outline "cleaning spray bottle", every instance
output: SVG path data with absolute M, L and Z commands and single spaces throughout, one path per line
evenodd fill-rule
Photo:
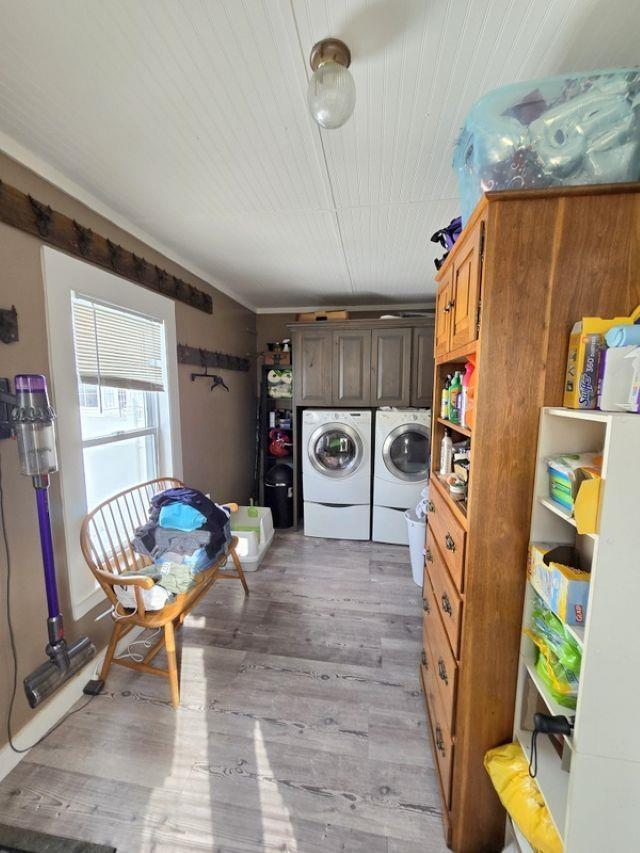
M 471 361 L 467 361 L 464 374 L 462 378 L 462 390 L 460 408 L 460 424 L 465 427 L 469 427 L 467 420 L 468 401 L 469 397 L 468 391 L 471 379 L 474 369 L 474 365 Z
M 447 420 L 449 416 L 449 397 L 451 381 L 451 375 L 448 374 L 444 383 L 441 395 L 441 408 L 440 417 Z
M 459 423 L 459 404 L 458 399 L 462 390 L 461 373 L 457 370 L 454 374 L 449 391 L 449 412 L 448 419 L 453 423 Z

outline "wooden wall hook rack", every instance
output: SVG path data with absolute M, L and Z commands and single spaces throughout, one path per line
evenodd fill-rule
M 178 344 L 178 363 L 183 364 L 195 365 L 203 368 L 211 367 L 248 372 L 250 366 L 250 361 L 248 358 L 220 352 Z

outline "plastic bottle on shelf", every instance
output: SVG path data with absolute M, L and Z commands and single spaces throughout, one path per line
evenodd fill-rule
M 458 399 L 461 393 L 462 389 L 461 373 L 457 370 L 454 374 L 449 391 L 449 412 L 448 419 L 453 423 L 459 423 L 459 418 Z
M 451 381 L 451 375 L 448 374 L 444 383 L 441 395 L 441 408 L 440 417 L 447 420 L 449 416 L 449 397 Z
M 440 467 L 440 471 L 439 472 L 441 476 L 448 476 L 452 470 L 453 448 L 453 443 L 450 434 L 449 429 L 445 428 L 443 438 L 441 442 Z
M 462 392 L 460 396 L 460 424 L 465 427 L 469 427 L 467 420 L 467 415 L 469 395 L 468 392 L 469 386 L 474 369 L 474 365 L 471 361 L 467 361 L 464 374 L 462 377 Z

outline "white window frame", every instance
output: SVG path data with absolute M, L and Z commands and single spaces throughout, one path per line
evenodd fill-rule
M 160 439 L 158 443 L 159 475 L 182 479 L 182 461 L 178 381 L 175 303 L 166 297 L 138 286 L 106 271 L 47 247 L 42 247 L 42 261 L 53 402 L 57 416 L 57 435 L 69 586 L 73 619 L 78 620 L 105 599 L 104 594 L 85 562 L 80 549 L 80 527 L 87 510 L 78 383 L 73 339 L 72 296 L 76 294 L 88 297 L 114 307 L 139 313 L 162 323 L 165 373 L 164 379 L 166 392 L 159 403 Z

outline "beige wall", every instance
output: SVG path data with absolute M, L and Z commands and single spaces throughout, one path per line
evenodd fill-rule
M 179 387 L 185 482 L 223 499 L 246 502 L 252 490 L 255 426 L 255 375 L 252 368 L 248 373 L 220 370 L 231 390 L 228 394 L 221 388 L 211 394 L 207 382 L 190 382 L 191 366 L 179 366 Z M 7 537 L 12 559 L 11 611 L 16 634 L 19 666 L 17 699 L 13 717 L 14 733 L 36 713 L 28 709 L 21 684 L 23 677 L 44 660 L 46 609 L 33 489 L 30 480 L 20 475 L 15 441 L 1 441 L 0 446 Z M 44 295 L 41 267 L 41 241 L 0 223 L 0 308 L 15 304 L 18 312 L 20 341 L 9 345 L 0 343 L 0 376 L 12 377 L 19 372 L 49 373 Z M 176 302 L 177 337 L 181 343 L 242 355 L 255 354 L 256 316 L 220 292 L 213 290 L 214 315 L 208 315 Z M 75 219 L 84 225 L 189 282 L 206 289 L 208 285 L 15 162 L 0 154 L 0 179 Z M 72 639 L 85 632 L 100 646 L 104 645 L 110 626 L 107 619 L 95 623 L 95 618 L 105 607 L 99 607 L 74 624 L 69 605 L 58 476 L 52 475 L 51 502 L 60 596 L 67 636 Z M 0 552 L 0 746 L 6 742 L 5 719 L 12 673 L 4 609 L 6 568 L 4 554 Z

